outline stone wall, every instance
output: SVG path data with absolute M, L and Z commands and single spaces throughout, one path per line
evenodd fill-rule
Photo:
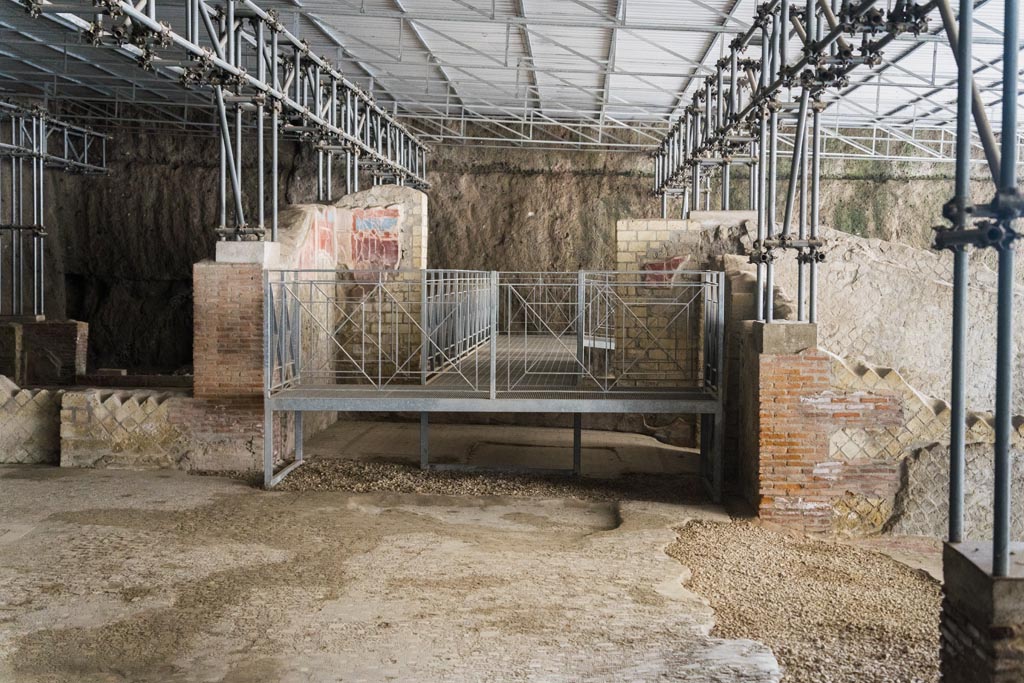
M 871 364 L 894 368 L 916 389 L 935 397 L 948 397 L 950 388 L 949 354 L 952 311 L 952 255 L 874 239 L 866 239 L 827 229 L 822 233 L 827 242 L 827 260 L 819 269 L 819 338 L 822 348 L 842 357 L 862 359 Z M 966 382 L 968 407 L 979 411 L 990 408 L 994 394 L 995 273 L 985 260 L 992 255 L 975 251 L 970 268 Z M 789 256 L 776 267 L 776 284 L 792 296 L 796 290 L 796 265 Z M 1015 363 L 1018 368 L 1024 367 L 1024 316 L 1015 316 Z M 1017 372 L 1014 384 L 1015 411 L 1024 413 L 1024 372 Z M 1018 273 L 1015 302 L 1024 304 L 1024 273 Z
M 862 362 L 852 362 L 832 357 L 833 386 L 843 391 L 865 391 L 894 397 L 901 403 L 904 416 L 900 423 L 880 430 L 844 429 L 833 433 L 830 443 L 830 456 L 837 461 L 872 461 L 892 467 L 894 495 L 853 501 L 847 513 L 849 525 L 862 531 L 890 531 L 901 534 L 943 537 L 948 526 L 949 443 L 950 411 L 948 403 L 928 396 L 909 384 L 901 374 L 889 368 L 874 367 Z M 965 466 L 965 533 L 968 538 L 981 538 L 992 535 L 991 519 L 994 429 L 992 414 L 972 412 L 967 415 Z M 1013 490 L 1016 496 L 1024 497 L 1024 418 L 1013 419 L 1011 458 L 1014 465 Z M 1024 538 L 1024 511 L 1015 507 L 1012 516 L 1013 535 Z
M 34 389 L 23 389 L 6 377 L 0 375 L 0 463 L 50 464 L 59 462 L 60 452 L 59 424 L 62 390 Z
M 261 399 L 210 400 L 194 399 L 185 391 L 87 389 L 64 393 L 60 416 L 60 465 L 65 467 L 160 468 L 212 471 L 244 471 L 262 469 L 264 416 Z M 290 452 L 288 416 L 282 415 L 278 419 L 276 451 Z

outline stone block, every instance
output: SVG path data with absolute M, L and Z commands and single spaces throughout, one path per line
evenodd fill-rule
M 811 323 L 784 321 L 777 321 L 770 323 L 755 321 L 741 321 L 740 325 L 744 332 L 750 336 L 750 340 L 757 353 L 769 355 L 785 355 L 796 354 L 808 349 L 817 347 L 817 324 Z
M 270 269 L 278 267 L 280 260 L 280 243 L 265 241 L 219 241 L 216 243 L 215 260 L 219 263 L 252 264 L 259 264 L 265 269 Z
M 1024 680 L 1024 543 L 1011 543 L 1011 558 L 1008 576 L 992 577 L 992 547 L 989 541 L 956 544 L 945 544 L 943 554 L 944 595 L 940 623 L 942 680 L 946 683 L 1008 683 Z
M 696 224 L 700 227 L 715 226 L 724 226 L 739 225 L 744 222 L 750 222 L 756 224 L 758 214 L 754 211 L 738 211 L 691 211 L 689 219 L 691 222 Z

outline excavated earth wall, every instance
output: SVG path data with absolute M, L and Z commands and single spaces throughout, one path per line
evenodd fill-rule
M 90 322 L 91 366 L 123 367 L 136 371 L 172 372 L 188 366 L 191 356 L 191 264 L 212 256 L 218 217 L 216 148 L 211 137 L 117 131 L 108 144 L 109 176 L 85 177 L 53 172 L 48 175 L 47 309 L 51 318 L 69 317 Z M 429 266 L 513 270 L 568 270 L 615 267 L 615 223 L 624 218 L 656 218 L 660 204 L 651 194 L 650 160 L 642 154 L 540 151 L 438 146 L 432 149 L 429 198 L 430 234 Z M 950 168 L 942 164 L 894 165 L 875 162 L 831 161 L 825 164 L 822 197 L 824 222 L 855 234 L 894 239 L 915 246 L 927 246 L 931 226 L 941 222 L 940 208 L 951 192 Z M 290 142 L 281 147 L 281 206 L 314 201 L 315 169 L 310 151 Z M 254 197 L 253 154 L 246 154 L 243 181 Z M 736 179 L 736 204 L 742 204 L 743 180 Z M 679 206 L 673 201 L 669 212 L 678 216 Z

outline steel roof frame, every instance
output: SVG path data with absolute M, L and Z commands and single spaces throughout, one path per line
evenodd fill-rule
M 679 103 L 709 77 L 724 37 L 750 28 L 740 12 L 751 7 L 750 0 L 689 0 L 701 15 L 692 22 L 654 21 L 637 6 L 645 0 L 618 1 L 600 6 L 585 0 L 564 0 L 552 9 L 520 0 L 492 1 L 490 9 L 457 0 L 362 0 L 268 0 L 285 22 L 303 30 L 327 52 L 334 50 L 350 77 L 365 83 L 389 113 L 429 141 L 443 144 L 463 142 L 526 147 L 626 150 L 651 150 L 679 111 Z M 180 101 L 212 112 L 212 104 L 180 90 L 175 72 L 159 67 L 152 73 L 112 67 L 110 59 L 96 60 L 88 46 L 53 40 L 51 31 L 26 30 L 24 21 L 8 20 L 0 12 L 0 31 L 11 38 L 0 49 L 0 92 L 41 97 L 52 102 L 100 102 L 104 96 L 121 103 L 136 103 L 141 111 L 134 123 L 176 116 L 166 127 L 204 127 L 200 121 L 178 116 Z M 914 139 L 913 129 L 923 123 L 951 123 L 954 81 L 946 54 L 934 54 L 932 78 L 902 65 L 927 45 L 937 46 L 946 39 L 934 31 L 920 36 L 899 36 L 892 42 L 903 47 L 868 78 L 854 80 L 842 98 L 845 124 L 871 131 L 886 129 L 888 137 Z M 74 1 L 8 0 L 1 7 L 20 8 L 29 1 L 72 37 L 88 25 L 95 8 Z M 975 55 L 979 86 L 988 107 L 996 106 L 1001 59 Z M 978 17 L 975 46 L 1001 43 L 1001 29 Z M 130 46 L 112 48 L 131 60 L 141 58 Z M 578 41 L 584 38 L 605 43 L 600 53 Z M 476 25 L 490 29 L 486 41 L 472 36 Z M 396 33 L 382 42 L 377 34 L 393 24 Z M 633 50 L 626 63 L 621 41 L 630 39 Z M 361 34 L 364 21 L 376 22 L 375 33 Z M 696 53 L 693 36 L 709 37 Z M 674 41 L 672 36 L 690 36 L 690 43 Z M 658 70 L 660 59 L 673 66 Z M 184 0 L 164 1 L 179 8 Z

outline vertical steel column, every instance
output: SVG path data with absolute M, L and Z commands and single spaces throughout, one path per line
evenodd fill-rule
M 769 167 L 767 213 L 767 239 L 773 239 L 775 235 L 778 151 L 778 115 L 775 108 L 771 107 L 769 114 L 769 154 L 768 163 Z M 777 74 L 781 73 L 784 67 L 784 57 L 780 51 L 781 47 L 781 36 L 787 33 L 787 26 L 780 19 L 773 25 L 772 40 L 772 63 L 774 72 L 769 80 L 769 85 Z M 771 258 L 766 261 L 764 320 L 769 323 L 773 321 L 774 315 L 774 270 Z
M 1000 221 L 1008 234 L 998 248 L 997 337 L 996 366 L 994 509 L 993 532 L 993 576 L 1006 576 L 1008 572 L 1011 513 L 1011 475 L 1010 449 L 1013 370 L 1013 310 L 1014 258 L 1012 239 L 1012 219 L 1006 217 Z M 1019 0 L 1004 0 L 1004 23 L 1001 152 L 1001 164 L 999 194 L 1016 196 L 1018 68 L 1019 45 L 1018 36 Z M 960 44 L 970 44 L 961 34 Z
M 32 281 L 32 312 L 34 316 L 39 314 L 40 302 L 39 259 L 40 237 L 39 231 L 42 221 L 39 199 L 42 181 L 41 174 L 42 156 L 41 141 L 43 136 L 41 116 L 33 115 L 31 119 L 31 130 L 32 158 L 31 163 L 32 207 L 31 212 L 33 229 L 30 234 L 32 263 L 31 269 Z
M 777 113 L 774 109 L 769 112 L 768 128 L 769 142 L 768 167 L 769 165 L 766 211 L 766 239 L 774 239 L 775 233 L 777 170 L 777 136 L 778 128 Z M 764 321 L 773 322 L 773 273 L 773 264 L 770 257 L 766 263 L 764 315 Z
M 317 202 L 325 202 L 324 179 L 324 153 L 322 149 L 316 149 L 317 159 Z
M 724 125 L 724 112 L 725 108 L 724 101 L 724 73 L 720 63 L 716 70 L 715 101 L 715 128 L 714 133 L 716 136 L 721 135 L 722 129 Z M 722 176 L 721 195 L 722 210 L 728 210 L 729 177 L 729 167 L 728 163 L 722 163 L 721 170 Z M 719 146 L 724 151 L 724 144 Z
M 242 151 L 243 113 L 241 103 L 236 103 L 235 110 L 234 163 L 235 167 L 237 203 L 237 212 L 235 218 L 236 230 L 245 224 L 242 207 Z M 235 66 L 242 66 L 241 53 L 243 42 L 235 22 L 235 0 L 227 0 L 227 53 L 229 63 Z
M 270 390 L 272 385 L 274 368 L 272 348 L 274 329 L 274 311 L 273 290 L 269 281 L 269 271 L 263 270 L 264 301 L 263 330 L 264 383 L 264 456 L 263 460 L 264 488 L 271 489 L 273 474 L 274 437 L 273 420 L 274 416 L 270 396 Z M 281 291 L 285 291 L 282 286 Z
M 949 519 L 948 539 L 951 544 L 963 542 L 966 408 L 965 385 L 968 254 L 965 245 L 953 246 L 953 295 L 951 361 L 951 397 Z M 959 41 L 957 45 L 958 79 L 955 199 L 957 213 L 955 229 L 962 230 L 967 227 L 966 209 L 970 201 L 971 109 L 973 72 L 971 67 L 972 47 L 973 0 L 960 0 Z
M 811 188 L 810 235 L 811 240 L 818 238 L 820 207 L 820 166 L 821 144 L 821 113 L 819 107 L 815 106 L 812 115 L 812 143 Z M 817 258 L 812 258 L 809 265 L 808 322 L 817 323 L 817 273 L 818 263 Z
M 790 28 L 790 0 L 781 0 L 778 20 L 779 24 L 777 28 L 779 36 L 779 48 L 778 75 L 782 75 L 785 72 L 788 55 L 788 36 Z
M 757 209 L 758 213 L 757 236 L 759 248 L 763 250 L 767 231 L 768 218 L 767 197 L 767 173 L 768 161 L 767 157 L 768 123 L 763 105 L 759 110 L 759 136 L 757 142 L 758 152 L 757 175 Z M 759 87 L 763 90 L 770 79 L 770 38 L 767 20 L 762 27 L 761 66 Z M 765 265 L 759 259 L 756 264 L 756 320 L 764 321 Z
M 279 183 L 278 171 L 279 137 L 280 132 L 279 117 L 280 103 L 273 102 L 271 108 L 271 184 L 272 188 L 271 211 L 271 241 L 278 241 L 278 219 Z M 279 62 L 279 32 L 275 25 L 272 29 L 271 38 L 271 75 L 275 89 L 280 90 Z
M 722 168 L 722 185 L 721 189 L 722 193 L 721 198 L 722 210 L 726 211 L 730 211 L 730 204 L 731 164 L 728 162 L 724 162 Z
M 39 146 L 37 195 L 38 209 L 38 225 L 41 231 L 37 238 L 38 263 L 36 267 L 38 280 L 38 301 L 36 315 L 45 315 L 45 309 L 45 204 L 45 157 L 47 153 L 47 137 L 45 117 L 39 116 Z
M 10 257 L 10 275 L 11 285 L 10 314 L 15 315 L 19 314 L 18 305 L 18 273 L 17 269 L 18 251 L 18 242 L 21 236 L 17 231 L 10 231 L 11 252 Z M 19 224 L 18 169 L 17 160 L 12 156 L 10 160 L 11 174 L 11 182 L 10 193 L 11 199 L 10 216 L 10 224 L 15 225 Z M 11 146 L 17 146 L 16 127 L 15 117 L 11 117 Z
M 491 399 L 496 399 L 497 379 L 497 351 L 498 329 L 499 283 L 499 273 L 493 270 L 490 274 L 490 307 L 489 380 L 489 395 Z
M 21 316 L 24 312 L 24 231 L 15 231 L 17 238 L 17 261 L 15 282 L 17 294 L 17 307 L 16 314 Z M 17 182 L 18 202 L 17 206 L 18 216 L 17 224 L 24 225 L 24 205 L 25 201 L 24 182 L 24 168 L 23 159 L 19 156 L 17 166 Z M 19 132 L 19 137 L 24 138 L 24 129 Z
M 265 172 L 264 141 L 265 133 L 264 128 L 265 108 L 263 96 L 261 95 L 256 107 L 257 133 L 257 211 L 258 228 L 261 232 L 261 239 L 265 239 L 263 232 L 265 225 Z M 265 39 L 264 22 L 258 18 L 253 22 L 256 24 L 257 42 L 256 56 L 257 64 L 257 77 L 262 82 L 266 82 Z

